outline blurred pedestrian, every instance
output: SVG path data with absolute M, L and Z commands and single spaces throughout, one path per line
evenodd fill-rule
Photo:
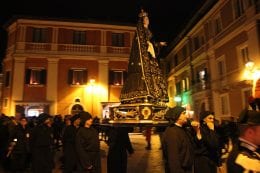
M 78 170 L 81 173 L 101 173 L 101 161 L 100 148 L 99 135 L 97 131 L 93 126 L 92 128 L 93 120 L 93 119 L 91 115 L 87 112 L 80 112 L 80 124 L 81 126 L 78 131 L 76 135 L 76 149 L 77 155 L 79 159 Z
M 241 112 L 239 120 L 239 126 L 240 134 L 238 140 L 238 142 L 233 146 L 232 150 L 229 155 L 227 161 L 227 172 L 229 173 L 260 172 L 260 147 L 259 149 L 260 143 L 260 113 L 259 111 L 251 110 L 245 110 Z
M 62 116 L 59 114 L 60 115 L 55 115 L 53 119 L 52 127 L 53 129 L 53 134 L 55 149 L 57 149 L 59 151 L 60 146 L 61 148 L 61 144 L 62 142 L 61 141 L 62 131 L 64 127 L 64 124 L 62 120 Z
M 126 173 L 127 171 L 127 159 L 129 153 L 130 155 L 134 153 L 134 150 L 130 141 L 130 139 L 128 134 L 129 132 L 129 128 L 125 127 L 111 127 L 109 131 L 109 135 L 108 142 L 109 147 L 107 159 L 107 173 Z
M 9 127 L 8 127 L 11 121 L 9 117 L 4 114 L 0 114 L 0 165 L 4 170 L 8 170 L 9 169 L 8 158 L 6 157 L 9 139 Z
M 29 144 L 30 130 L 28 127 L 28 122 L 26 118 L 25 117 L 21 117 L 20 120 L 16 120 L 18 121 L 18 125 L 14 127 L 13 133 L 10 135 L 8 152 L 7 154 L 9 158 L 10 156 L 11 166 L 11 172 L 16 173 L 16 172 L 19 173 L 25 172 L 26 170 L 29 166 L 29 151 L 30 153 Z
M 151 139 L 152 131 L 152 127 L 146 127 L 145 130 L 145 139 L 147 144 L 145 148 L 147 150 L 151 150 Z
M 166 129 L 163 135 L 163 139 L 162 141 L 163 147 L 163 151 L 165 162 L 165 173 L 191 173 L 194 161 L 194 157 L 193 148 L 190 135 L 187 133 L 189 133 L 184 126 L 187 124 L 187 117 L 188 119 L 186 112 L 184 108 L 179 106 L 175 106 L 177 107 L 171 108 L 166 112 L 165 119 L 169 120 L 170 124 Z
M 163 134 L 166 128 L 166 126 L 157 126 L 156 128 L 156 132 L 159 136 L 160 144 L 160 149 L 162 149 L 162 142 Z
M 54 168 L 53 151 L 53 145 L 54 143 L 53 138 L 53 134 L 51 126 L 52 126 L 51 116 L 49 114 L 45 113 L 41 113 L 37 119 L 37 125 L 32 131 L 32 133 L 30 139 L 30 145 L 32 153 L 32 172 L 35 173 L 51 173 L 53 168 Z
M 79 128 L 80 120 L 80 115 L 78 114 L 76 114 L 70 118 L 71 125 L 65 127 L 64 132 L 62 137 L 63 147 L 63 151 L 64 167 L 63 172 L 66 173 L 72 173 L 77 170 L 76 169 L 77 163 L 78 161 L 76 153 L 76 148 L 75 144 L 76 134 Z

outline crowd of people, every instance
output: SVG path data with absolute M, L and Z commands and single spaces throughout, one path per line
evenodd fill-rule
M 217 124 L 215 118 L 214 113 L 210 111 L 205 111 L 201 112 L 199 121 L 189 120 L 186 111 L 183 107 L 177 106 L 168 110 L 165 116 L 170 122 L 169 127 L 167 127 L 163 135 L 162 143 L 163 147 L 163 154 L 165 161 L 165 173 L 229 173 L 260 172 L 260 155 L 259 151 L 260 141 L 260 112 L 255 110 L 243 110 L 240 115 L 238 122 L 231 122 L 228 124 Z
M 93 117 L 87 112 L 83 111 L 74 115 L 66 115 L 63 117 L 60 115 L 52 116 L 46 113 L 42 113 L 37 117 L 29 119 L 19 113 L 12 117 L 1 114 L 0 119 L 0 146 L 0 154 L 1 158 L 0 163 L 1 170 L 7 173 L 24 173 L 28 172 L 33 173 L 51 173 L 55 166 L 54 158 L 57 151 L 63 152 L 60 161 L 62 163 L 61 170 L 65 173 L 101 173 L 100 135 L 99 119 Z M 128 153 L 132 154 L 134 151 L 128 134 L 133 128 L 127 128 L 113 127 L 106 130 L 107 137 L 106 142 L 109 148 L 107 159 L 107 173 L 123 173 L 127 171 L 127 159 Z
M 161 144 L 165 166 L 165 173 L 238 173 L 246 171 L 259 172 L 260 168 L 259 146 L 260 144 L 260 112 L 253 110 L 246 110 L 242 111 L 238 121 L 227 124 L 216 124 L 214 112 L 206 111 L 201 112 L 199 121 L 192 121 L 188 118 L 185 108 L 177 106 L 168 110 L 165 116 L 169 121 L 168 126 L 163 128 Z M 9 117 L 3 114 L 0 117 L 0 143 L 1 165 L 6 172 L 17 173 L 29 172 L 38 173 L 51 173 L 54 167 L 54 155 L 57 150 L 62 151 L 62 171 L 65 173 L 82 172 L 101 173 L 101 162 L 99 130 L 99 124 L 92 124 L 96 121 L 89 113 L 84 111 L 74 115 L 67 115 L 61 118 L 61 115 L 51 116 L 45 113 L 40 114 L 37 118 L 28 119 L 22 114 L 18 113 L 13 117 Z M 134 129 L 127 127 L 111 127 L 107 129 L 107 137 L 106 144 L 108 145 L 107 168 L 107 173 L 127 173 L 127 157 L 135 152 L 130 140 L 129 133 Z M 222 165 L 225 165 L 225 171 Z
M 237 123 L 233 122 L 226 124 L 217 125 L 214 113 L 210 111 L 204 111 L 200 113 L 198 121 L 192 121 L 188 118 L 185 108 L 178 106 L 169 109 L 166 113 L 165 117 L 169 122 L 168 127 L 157 128 L 159 134 L 165 167 L 165 173 L 216 173 L 222 171 L 223 164 L 227 164 L 227 173 L 260 172 L 260 112 L 256 110 L 255 102 L 249 102 L 252 106 L 253 110 L 243 110 Z M 13 117 L 7 116 L 3 114 L 0 115 L 0 161 L 1 165 L 6 172 L 17 173 L 24 173 L 29 171 L 33 173 L 51 173 L 55 165 L 54 160 L 55 150 L 62 150 L 63 155 L 62 160 L 63 165 L 61 170 L 65 173 L 101 173 L 101 161 L 99 131 L 99 126 L 94 123 L 100 121 L 93 117 L 87 112 L 83 111 L 74 115 L 67 115 L 63 117 L 61 115 L 51 116 L 46 113 L 41 113 L 40 115 L 29 120 L 25 115 L 18 113 Z M 148 13 L 141 11 L 138 22 L 137 29 L 134 39 L 128 69 L 129 75 L 127 81 L 122 90 L 120 98 L 122 103 L 159 102 L 167 101 L 167 94 L 166 87 L 156 59 L 154 48 L 150 40 L 153 35 L 148 28 L 149 22 Z M 129 137 L 129 133 L 133 130 L 128 127 L 108 127 L 104 136 L 105 140 L 108 145 L 107 168 L 107 173 L 127 173 L 127 156 L 133 154 L 134 150 Z M 146 128 L 146 140 L 147 144 L 146 149 L 151 151 L 151 128 Z M 161 46 L 166 43 L 160 43 Z

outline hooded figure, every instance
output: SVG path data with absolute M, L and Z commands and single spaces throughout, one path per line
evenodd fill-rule
M 205 173 L 209 172 L 213 173 L 217 173 L 217 167 L 221 165 L 221 150 L 218 133 L 216 132 L 214 122 L 215 124 L 214 113 L 210 111 L 202 111 L 200 114 L 200 126 L 198 130 L 199 131 L 195 136 L 194 134 L 195 142 L 195 156 L 194 169 L 194 173 Z
M 200 114 L 200 121 L 202 122 L 204 118 L 205 118 L 210 115 L 213 115 L 214 117 L 214 113 L 210 111 L 202 111 Z
M 73 124 L 74 121 L 80 118 L 80 114 L 77 114 L 73 115 L 70 119 L 71 123 Z
M 92 119 L 92 117 L 90 113 L 83 111 L 79 113 L 80 118 L 81 122 L 80 121 L 80 126 L 83 126 L 81 127 L 85 126 L 85 122 L 90 119 Z
M 37 119 L 38 123 L 36 127 L 32 129 L 32 133 L 30 139 L 30 143 L 32 155 L 32 172 L 35 173 L 51 173 L 54 166 L 53 157 L 53 152 L 52 150 L 54 142 L 53 139 L 53 134 L 51 126 L 51 121 L 49 120 L 51 116 L 49 114 L 45 113 L 41 113 Z
M 78 123 L 73 123 L 78 119 L 80 119 L 80 115 L 78 114 L 76 114 L 70 118 L 71 124 L 71 125 L 65 127 L 65 129 L 62 137 L 63 143 L 63 147 L 64 163 L 64 167 L 63 172 L 66 173 L 71 173 L 76 171 L 76 168 L 78 161 L 77 157 L 76 152 L 75 140 L 77 132 L 79 128 Z
M 39 114 L 39 115 L 37 119 L 38 124 L 42 124 L 48 119 L 52 117 L 48 114 L 46 113 L 43 113 Z
M 81 126 L 78 131 L 76 135 L 76 152 L 79 160 L 78 165 L 78 172 L 81 173 L 89 172 L 94 173 L 101 173 L 101 163 L 100 148 L 99 135 L 97 130 L 93 127 L 92 126 L 93 120 L 91 115 L 87 112 L 79 112 L 81 121 L 80 124 Z

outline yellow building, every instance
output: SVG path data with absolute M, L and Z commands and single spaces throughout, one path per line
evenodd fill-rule
M 260 58 L 260 5 L 259 1 L 247 0 L 220 0 L 213 3 L 209 1 L 196 13 L 179 36 L 172 43 L 169 47 L 165 59 L 170 63 L 168 82 L 169 87 L 170 105 L 173 106 L 178 103 L 173 99 L 178 95 L 181 99 L 181 105 L 186 106 L 190 110 L 194 117 L 198 117 L 199 113 L 204 110 L 210 110 L 215 112 L 216 116 L 219 120 L 232 119 L 237 117 L 242 109 L 248 106 L 248 100 L 249 96 L 254 95 L 254 85 L 259 78 Z M 247 62 L 254 62 L 254 66 L 244 67 Z
M 6 28 L 8 35 L 8 42 L 5 56 L 3 60 L 3 70 L 4 78 L 2 98 L 2 112 L 8 115 L 13 115 L 17 112 L 21 112 L 29 116 L 37 115 L 42 112 L 46 112 L 52 115 L 61 114 L 61 115 L 72 114 L 80 110 L 84 110 L 89 112 L 94 115 L 102 117 L 103 111 L 108 110 L 108 106 L 119 102 L 119 96 L 126 74 L 128 61 L 132 39 L 134 35 L 135 27 L 130 25 L 101 23 L 86 21 L 67 20 L 30 18 L 17 18 L 10 21 Z

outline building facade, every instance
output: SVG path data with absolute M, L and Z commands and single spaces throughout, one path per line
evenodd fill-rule
M 35 116 L 42 112 L 46 112 L 53 115 L 59 114 L 64 115 L 69 114 L 73 114 L 81 110 L 87 111 L 94 115 L 102 116 L 105 110 L 111 105 L 119 103 L 119 95 L 126 76 L 127 67 L 131 44 L 135 29 L 134 26 L 119 24 L 109 24 L 83 21 L 48 19 L 16 18 L 9 23 L 6 27 L 8 34 L 8 43 L 5 57 L 3 60 L 3 68 L 4 80 L 2 90 L 2 112 L 8 115 L 13 115 L 17 112 L 25 113 L 28 116 Z
M 178 104 L 187 107 L 193 117 L 198 118 L 199 113 L 204 110 L 210 110 L 215 112 L 216 116 L 219 120 L 225 120 L 236 119 L 242 109 L 248 106 L 248 98 L 252 96 L 260 98 L 259 92 L 255 92 L 257 80 L 260 78 L 259 72 L 260 66 L 260 5 L 259 1 L 249 0 L 221 0 L 213 2 L 209 9 L 209 4 L 205 4 L 198 12 L 197 15 L 204 14 L 200 18 L 196 20 L 196 15 L 191 19 L 187 26 L 173 43 L 165 58 L 170 64 L 168 80 L 170 101 L 171 106 Z M 173 100 L 178 96 L 178 102 Z M 251 64 L 245 68 L 245 64 Z

